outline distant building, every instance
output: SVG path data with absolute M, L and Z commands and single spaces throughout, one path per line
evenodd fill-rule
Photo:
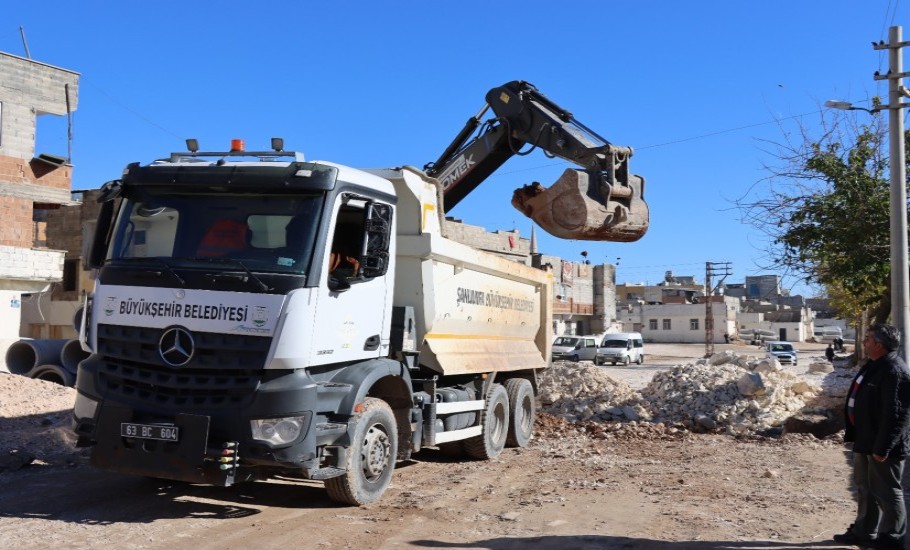
M 617 309 L 618 320 L 624 332 L 640 332 L 646 342 L 683 343 L 704 343 L 706 335 L 706 306 L 702 304 L 631 304 Z M 711 302 L 711 311 L 713 318 L 712 338 L 714 343 L 721 343 L 725 341 L 724 334 L 735 334 L 739 303 L 737 299 L 722 299 Z
M 770 302 L 773 298 L 786 295 L 780 285 L 780 277 L 776 275 L 761 275 L 757 276 L 746 276 L 745 281 L 746 298 L 750 300 L 766 301 Z

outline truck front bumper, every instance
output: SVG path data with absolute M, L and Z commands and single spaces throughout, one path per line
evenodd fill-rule
M 293 373 L 261 384 L 246 403 L 236 408 L 178 411 L 155 407 L 153 403 L 126 403 L 116 397 L 105 399 L 91 397 L 100 393 L 91 370 L 82 368 L 77 386 L 78 396 L 74 413 L 74 426 L 79 446 L 92 447 L 91 464 L 102 469 L 136 475 L 216 485 L 229 485 L 237 481 L 264 478 L 281 471 L 309 477 L 323 466 L 320 448 L 349 440 L 347 421 L 330 421 L 312 411 L 327 407 L 318 386 L 301 373 Z M 301 420 L 300 434 L 287 444 L 270 443 L 253 437 L 250 420 L 294 417 Z M 151 435 L 139 433 L 137 437 L 129 437 L 131 426 L 150 426 Z M 176 435 L 173 439 L 153 439 L 165 427 L 166 433 Z

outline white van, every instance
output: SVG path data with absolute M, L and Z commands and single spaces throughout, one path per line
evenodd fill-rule
M 597 339 L 592 336 L 574 336 L 569 335 L 557 337 L 553 342 L 551 354 L 553 360 L 565 360 L 577 362 L 581 360 L 594 360 L 597 350 Z
M 609 362 L 614 365 L 621 363 L 628 366 L 632 361 L 640 365 L 644 362 L 644 358 L 643 339 L 640 333 L 635 332 L 633 333 L 608 333 L 604 335 L 596 354 L 594 362 L 598 365 L 602 365 Z

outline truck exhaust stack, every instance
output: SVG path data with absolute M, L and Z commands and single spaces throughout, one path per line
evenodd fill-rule
M 544 230 L 557 237 L 567 239 L 599 241 L 631 242 L 640 239 L 649 228 L 649 208 L 643 199 L 644 179 L 636 175 L 628 175 L 626 184 L 610 183 L 601 172 L 579 170 L 569 168 L 549 189 L 536 182 L 515 190 L 511 201 L 514 207 L 533 220 Z

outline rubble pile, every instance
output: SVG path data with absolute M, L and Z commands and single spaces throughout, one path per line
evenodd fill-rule
M 593 422 L 628 421 L 682 426 L 693 431 L 711 431 L 722 430 L 735 434 L 754 433 L 781 426 L 786 419 L 797 414 L 816 411 L 815 407 L 827 397 L 819 385 L 782 369 L 778 361 L 739 355 L 730 351 L 724 351 L 708 359 L 702 359 L 655 374 L 650 383 L 640 392 L 609 377 L 603 370 L 588 363 L 556 362 L 540 376 L 540 392 L 541 410 L 572 422 L 589 421 Z
M 646 412 L 641 406 L 641 395 L 624 382 L 614 380 L 601 369 L 588 362 L 575 363 L 559 361 L 541 373 L 539 378 L 540 392 L 540 400 L 543 411 L 566 419 L 572 422 L 583 421 L 639 420 Z
M 653 422 L 679 423 L 690 428 L 709 430 L 725 428 L 732 433 L 745 433 L 765 430 L 782 424 L 787 418 L 804 410 L 808 402 L 818 395 L 819 388 L 792 374 L 778 369 L 767 361 L 756 361 L 745 367 L 734 363 L 709 364 L 705 362 L 682 365 L 656 374 L 649 385 L 641 391 L 643 402 Z

